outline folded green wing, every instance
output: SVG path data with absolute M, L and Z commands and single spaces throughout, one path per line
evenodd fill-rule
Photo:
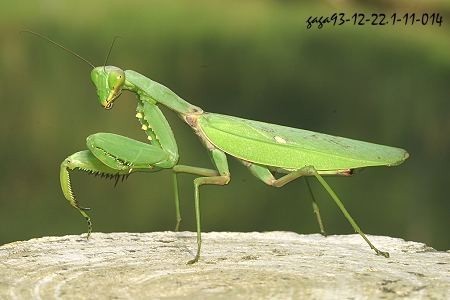
M 338 170 L 359 168 L 371 166 L 387 166 L 398 165 L 408 158 L 408 153 L 402 149 L 334 136 L 310 131 L 223 115 L 210 113 L 204 113 L 198 120 L 200 128 L 210 142 L 218 148 L 231 155 L 241 159 L 263 165 L 291 169 L 297 169 L 311 165 L 318 170 Z

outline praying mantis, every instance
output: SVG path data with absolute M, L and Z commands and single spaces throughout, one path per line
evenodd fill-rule
M 87 150 L 77 152 L 67 157 L 60 165 L 60 184 L 64 196 L 69 202 L 88 222 L 88 238 L 92 231 L 92 223 L 85 207 L 80 206 L 73 192 L 70 179 L 70 170 L 80 170 L 92 174 L 110 177 L 123 178 L 134 172 L 155 172 L 166 169 L 172 169 L 176 216 L 176 231 L 181 222 L 177 174 L 186 173 L 198 176 L 193 180 L 194 188 L 195 214 L 197 234 L 197 248 L 195 257 L 187 263 L 192 264 L 200 259 L 202 242 L 201 235 L 200 190 L 201 185 L 227 185 L 232 177 L 228 165 L 228 157 L 233 157 L 243 164 L 258 179 L 269 186 L 281 187 L 299 178 L 305 177 L 308 189 L 311 194 L 313 210 L 318 221 L 321 233 L 325 235 L 319 209 L 308 181 L 308 177 L 315 177 L 332 198 L 353 228 L 379 256 L 389 257 L 389 253 L 378 249 L 372 244 L 348 212 L 340 199 L 324 179 L 323 176 L 349 176 L 361 168 L 380 166 L 395 166 L 404 162 L 410 155 L 403 149 L 293 128 L 214 113 L 207 112 L 183 99 L 167 87 L 148 78 L 138 72 L 105 65 L 96 67 L 72 51 L 68 51 L 87 62 L 92 67 L 91 76 L 101 106 L 110 111 L 124 90 L 137 95 L 136 116 L 148 139 L 146 143 L 112 133 L 96 133 L 87 137 Z M 194 132 L 206 149 L 213 162 L 214 168 L 205 168 L 178 164 L 179 158 L 178 148 L 174 134 L 167 120 L 158 106 L 164 106 L 176 113 Z M 67 49 L 59 44 L 39 34 L 29 32 L 46 39 L 60 47 Z M 274 174 L 280 174 L 278 179 Z

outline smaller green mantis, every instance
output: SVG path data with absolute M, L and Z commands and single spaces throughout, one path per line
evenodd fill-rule
M 329 194 L 354 229 L 378 255 L 389 257 L 389 253 L 377 249 L 369 240 L 348 212 L 339 198 L 323 178 L 323 176 L 349 176 L 360 168 L 379 166 L 397 166 L 408 158 L 408 153 L 402 149 L 309 131 L 213 113 L 208 113 L 184 100 L 166 87 L 132 70 L 125 70 L 112 66 L 94 67 L 90 62 L 71 51 L 67 50 L 92 66 L 91 79 L 96 88 L 100 104 L 107 110 L 111 109 L 124 89 L 137 94 L 137 103 L 136 116 L 150 143 L 145 143 L 112 133 L 96 133 L 87 138 L 87 150 L 72 154 L 61 163 L 60 178 L 61 188 L 65 197 L 85 218 L 88 224 L 88 238 L 92 230 L 91 220 L 87 213 L 88 208 L 81 207 L 75 198 L 71 185 L 69 171 L 77 169 L 90 173 L 109 177 L 122 178 L 134 172 L 154 172 L 170 168 L 173 172 L 174 189 L 176 210 L 176 231 L 181 221 L 177 179 L 177 173 L 187 173 L 199 176 L 194 181 L 194 192 L 197 233 L 197 251 L 195 257 L 187 263 L 192 264 L 199 260 L 201 249 L 201 228 L 199 188 L 203 185 L 227 185 L 231 179 L 226 156 L 233 157 L 243 164 L 256 177 L 266 184 L 275 187 L 281 187 L 297 178 L 314 176 Z M 169 124 L 158 105 L 163 105 L 175 112 L 196 134 L 210 155 L 215 169 L 203 168 L 178 164 L 179 156 L 175 138 Z M 312 196 L 313 209 L 317 218 L 321 232 L 325 234 L 319 210 L 308 181 L 307 186 Z M 65 49 L 66 48 L 51 40 L 38 34 L 31 32 Z M 281 178 L 275 178 L 274 173 L 282 174 Z

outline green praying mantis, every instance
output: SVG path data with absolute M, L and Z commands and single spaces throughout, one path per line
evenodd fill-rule
M 69 171 L 80 170 L 93 174 L 116 178 L 125 177 L 134 172 L 154 172 L 166 169 L 172 169 L 176 212 L 176 231 L 181 221 L 177 175 L 182 172 L 198 176 L 194 180 L 194 194 L 197 235 L 197 249 L 195 257 L 188 261 L 188 265 L 197 262 L 200 257 L 202 243 L 201 234 L 200 189 L 201 185 L 227 185 L 231 177 L 226 157 L 233 157 L 243 164 L 254 176 L 266 184 L 275 187 L 281 187 L 298 178 L 305 177 L 308 189 L 311 194 L 313 210 L 318 221 L 321 233 L 325 234 L 319 210 L 307 178 L 311 176 L 315 177 L 335 202 L 353 228 L 379 256 L 389 257 L 389 253 L 377 249 L 366 236 L 348 212 L 339 198 L 322 176 L 348 176 L 362 168 L 380 166 L 394 166 L 402 164 L 410 155 L 402 149 L 309 131 L 219 114 L 206 112 L 202 109 L 184 100 L 168 88 L 134 71 L 106 65 L 96 67 L 77 54 L 42 35 L 30 32 L 41 37 L 81 58 L 92 67 L 91 78 L 97 92 L 99 102 L 105 109 L 110 110 L 125 89 L 137 95 L 136 116 L 148 139 L 146 143 L 111 133 L 98 133 L 90 135 L 87 139 L 87 150 L 74 153 L 62 161 L 60 169 L 60 183 L 64 196 L 75 209 L 88 221 L 88 238 L 92 231 L 91 219 L 86 212 L 88 208 L 81 207 L 76 199 L 72 190 Z M 202 168 L 194 166 L 178 164 L 179 156 L 176 140 L 168 121 L 157 105 L 162 105 L 173 111 L 192 129 L 206 149 L 214 164 L 214 168 Z M 280 174 L 279 178 L 275 178 L 275 173 Z

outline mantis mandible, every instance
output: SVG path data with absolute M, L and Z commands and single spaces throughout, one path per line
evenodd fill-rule
M 227 185 L 231 177 L 226 157 L 233 157 L 243 164 L 254 176 L 266 184 L 275 187 L 281 187 L 298 178 L 305 177 L 308 189 L 311 193 L 313 209 L 319 224 L 321 233 L 325 235 L 322 220 L 307 177 L 315 177 L 335 202 L 353 228 L 379 256 L 389 257 L 389 253 L 377 249 L 366 236 L 348 212 L 340 199 L 323 178 L 323 176 L 351 176 L 357 169 L 379 166 L 396 166 L 405 161 L 410 155 L 402 149 L 309 131 L 219 114 L 207 112 L 183 99 L 168 88 L 134 71 L 106 65 L 96 67 L 72 51 L 68 51 L 87 62 L 92 67 L 91 78 L 96 89 L 100 105 L 109 111 L 124 90 L 135 93 L 137 97 L 136 116 L 148 139 L 147 143 L 142 142 L 112 133 L 96 133 L 87 137 L 87 150 L 74 153 L 63 161 L 60 168 L 60 178 L 61 188 L 66 199 L 88 221 L 88 238 L 93 230 L 91 220 L 86 212 L 88 208 L 80 207 L 71 188 L 69 171 L 77 169 L 88 173 L 110 177 L 123 178 L 134 172 L 154 172 L 166 169 L 172 169 L 176 212 L 176 230 L 178 230 L 181 219 L 180 213 L 177 174 L 186 173 L 198 176 L 193 180 L 197 234 L 197 249 L 195 257 L 187 263 L 192 264 L 199 260 L 201 248 L 200 187 L 204 185 Z M 205 147 L 213 162 L 215 168 L 202 168 L 194 166 L 178 164 L 179 156 L 176 140 L 169 123 L 157 105 L 163 105 L 176 113 L 194 132 Z M 39 34 L 29 32 L 44 38 L 62 48 L 67 49 L 59 44 Z M 275 177 L 274 173 L 281 174 L 279 178 Z

